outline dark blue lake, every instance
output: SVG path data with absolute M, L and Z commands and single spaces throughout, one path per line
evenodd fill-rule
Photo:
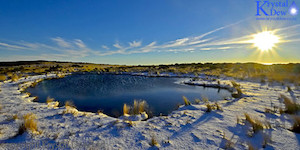
M 153 115 L 157 116 L 161 114 L 166 115 L 176 109 L 177 104 L 183 104 L 182 96 L 186 96 L 193 103 L 195 98 L 200 98 L 203 96 L 207 97 L 210 101 L 214 101 L 221 100 L 225 97 L 229 97 L 231 96 L 230 92 L 221 89 L 209 88 L 180 84 L 181 78 L 155 77 L 136 76 L 126 75 L 98 74 L 94 73 L 89 73 L 85 74 L 75 74 L 59 79 L 46 80 L 39 83 L 36 87 L 26 89 L 34 96 L 39 96 L 39 102 L 45 102 L 48 96 L 52 97 L 63 105 L 65 101 L 70 100 L 76 105 L 77 109 L 83 111 L 96 112 L 99 110 L 103 111 L 105 114 L 116 117 L 122 114 L 123 105 L 124 103 L 132 105 L 134 100 L 146 100 Z

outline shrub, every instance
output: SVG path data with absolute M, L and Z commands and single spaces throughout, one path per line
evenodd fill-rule
M 184 96 L 181 98 L 183 98 L 185 105 L 186 106 L 191 105 L 190 101 Z
M 285 103 L 285 108 L 284 112 L 291 114 L 293 114 L 299 111 L 300 109 L 300 105 L 296 103 L 286 96 L 282 94 L 280 96 L 283 100 L 284 105 Z
M 0 74 L 0 81 L 5 81 L 6 80 L 6 76 L 2 74 Z

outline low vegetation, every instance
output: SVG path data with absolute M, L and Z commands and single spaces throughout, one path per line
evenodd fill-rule
M 0 81 L 5 81 L 6 80 L 6 76 L 2 74 L 0 74 Z
M 264 129 L 265 128 L 271 128 L 270 124 L 266 123 L 265 121 L 263 124 L 263 122 L 255 118 L 252 118 L 249 114 L 245 113 L 244 116 L 245 114 L 245 120 L 250 123 L 251 127 L 252 127 L 252 131 L 255 133 L 256 133 Z
M 127 114 L 130 115 L 137 115 L 143 112 L 144 112 L 148 111 L 146 110 L 148 106 L 147 102 L 144 100 L 134 100 L 133 106 L 131 108 L 129 105 L 125 104 L 123 106 L 123 115 Z
M 52 98 L 48 96 L 46 100 L 47 105 L 48 104 L 54 101 L 54 98 Z
M 27 132 L 29 130 L 33 132 L 34 133 L 39 133 L 37 127 L 37 123 L 35 119 L 36 119 L 36 117 L 33 113 L 29 113 L 23 116 L 24 120 L 24 126 Z
M 233 87 L 236 91 L 235 93 L 232 93 L 232 97 L 237 98 L 241 98 L 243 93 L 241 89 L 240 88 L 240 84 L 238 84 L 234 81 L 231 81 L 231 83 Z
M 152 146 L 158 146 L 158 143 L 155 137 L 156 136 L 151 136 L 151 140 L 149 144 Z
M 295 102 L 286 96 L 282 94 L 281 93 L 280 98 L 283 99 L 283 102 L 285 106 L 285 109 L 282 111 L 289 114 L 293 114 L 297 113 L 300 109 L 300 105 Z
M 184 96 L 181 98 L 183 98 L 185 106 L 191 105 L 190 101 Z
M 300 116 L 294 116 L 293 119 L 294 122 L 291 130 L 292 131 L 296 133 L 300 133 Z

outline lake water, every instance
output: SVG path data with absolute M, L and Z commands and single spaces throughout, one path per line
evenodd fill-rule
M 176 109 L 177 104 L 183 104 L 182 96 L 186 96 L 193 103 L 195 98 L 207 97 L 211 101 L 221 100 L 225 97 L 229 97 L 231 96 L 230 92 L 221 89 L 209 88 L 180 84 L 181 78 L 155 77 L 136 76 L 88 73 L 89 74 L 75 74 L 59 79 L 46 80 L 39 83 L 36 87 L 26 89 L 34 96 L 39 96 L 39 102 L 45 102 L 48 96 L 49 96 L 60 102 L 62 106 L 66 100 L 71 100 L 75 104 L 77 109 L 83 111 L 96 112 L 100 110 L 107 115 L 117 117 L 122 114 L 123 105 L 124 103 L 132 105 L 134 100 L 146 100 L 149 106 L 149 109 L 153 115 L 157 116 L 161 114 L 166 115 Z

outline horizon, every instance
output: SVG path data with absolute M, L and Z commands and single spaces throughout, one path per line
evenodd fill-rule
M 130 3 L 116 0 L 112 1 L 94 1 L 87 3 L 80 1 L 69 2 L 65 1 L 10 1 L 0 2 L 0 23 L 2 27 L 0 31 L 0 61 L 31 61 L 36 60 L 82 62 L 100 64 L 133 65 L 148 65 L 194 63 L 244 63 L 251 62 L 263 64 L 277 64 L 300 63 L 300 42 L 300 23 L 298 14 L 286 15 L 291 20 L 260 20 L 267 9 L 255 1 L 232 1 L 228 0 L 220 1 L 191 1 L 187 2 L 181 1 L 131 1 Z M 266 31 L 270 32 L 262 37 L 256 36 Z M 276 41 L 264 41 L 272 38 Z

